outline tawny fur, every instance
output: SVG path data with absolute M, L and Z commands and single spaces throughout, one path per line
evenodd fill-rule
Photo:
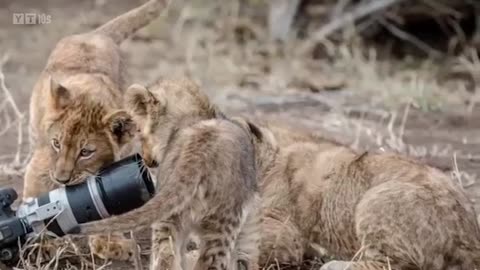
M 59 41 L 49 57 L 45 68 L 34 86 L 30 103 L 30 131 L 33 154 L 27 168 L 24 185 L 23 198 L 33 197 L 65 184 L 75 184 L 84 180 L 87 175 L 94 174 L 101 167 L 119 158 L 126 145 L 131 139 L 135 128 L 132 121 L 128 115 L 119 111 L 123 103 L 123 95 L 125 87 L 125 70 L 119 46 L 122 41 L 157 17 L 165 5 L 166 0 L 153 0 L 118 17 L 91 32 L 68 36 Z M 132 247 L 127 241 L 119 240 L 113 243 L 109 249 L 97 244 L 102 242 L 97 240 L 91 244 L 94 253 L 104 258 L 126 259 Z
M 244 125 L 252 127 L 252 133 L 257 135 L 256 146 L 257 157 L 264 166 L 257 168 L 260 174 L 259 185 L 263 203 L 262 210 L 263 215 L 260 264 L 264 266 L 273 263 L 297 264 L 306 256 L 326 251 L 337 259 L 323 266 L 321 270 L 395 269 L 400 270 L 415 269 L 430 270 L 464 269 L 480 269 L 480 231 L 473 207 L 460 186 L 438 170 L 398 155 L 365 153 L 358 155 L 351 150 L 328 141 L 276 127 L 271 131 L 267 127 L 257 126 L 243 120 Z M 356 262 L 349 262 L 355 254 L 359 255 Z M 278 134 L 278 142 L 272 134 Z
M 150 166 L 160 165 L 154 172 L 157 180 L 157 195 L 143 206 L 126 214 L 87 224 L 81 226 L 82 233 L 101 233 L 109 231 L 121 231 L 141 228 L 153 224 L 151 269 L 185 269 L 185 259 L 186 245 L 190 232 L 196 233 L 200 239 L 199 257 L 194 269 L 237 269 L 237 262 L 248 269 L 256 269 L 258 227 L 257 212 L 259 201 L 257 190 L 255 164 L 253 144 L 249 133 L 239 125 L 223 118 L 194 83 L 187 80 L 165 80 L 147 88 L 139 85 L 132 85 L 126 93 L 127 108 L 131 109 L 135 119 L 141 128 L 141 136 L 144 158 Z M 173 256 L 169 246 L 171 241 L 174 246 Z

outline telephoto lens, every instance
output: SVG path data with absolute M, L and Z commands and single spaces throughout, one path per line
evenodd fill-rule
M 45 229 L 58 236 L 78 232 L 78 225 L 84 223 L 106 218 L 112 215 L 118 215 L 132 210 L 141 206 L 154 196 L 155 188 L 151 176 L 142 158 L 138 153 L 113 163 L 100 170 L 98 174 L 90 177 L 84 182 L 77 185 L 67 186 L 53 190 L 36 198 L 30 200 L 21 205 L 17 212 L 17 216 L 24 218 L 34 232 L 39 233 Z

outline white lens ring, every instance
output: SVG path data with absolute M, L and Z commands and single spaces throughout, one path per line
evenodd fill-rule
M 78 223 L 69 204 L 65 188 L 63 187 L 58 189 L 52 190 L 49 195 L 50 202 L 60 202 L 60 204 L 63 208 L 61 213 L 56 217 L 56 221 L 64 233 L 67 233 L 73 229 L 78 226 Z
M 111 216 L 110 215 L 107 210 L 101 198 L 100 193 L 97 186 L 95 177 L 91 177 L 87 180 L 88 188 L 89 192 L 96 209 L 101 218 L 104 219 Z

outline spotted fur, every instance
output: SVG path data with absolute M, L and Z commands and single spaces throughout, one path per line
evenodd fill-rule
M 126 92 L 127 108 L 131 109 L 137 122 L 141 128 L 141 138 L 143 145 L 143 154 L 147 164 L 159 167 L 154 170 L 157 180 L 157 195 L 142 207 L 120 216 L 82 225 L 81 229 L 83 233 L 103 233 L 107 231 L 121 231 L 153 225 L 151 265 L 151 269 L 185 269 L 185 261 L 186 244 L 191 231 L 200 237 L 200 247 L 199 256 L 194 269 L 236 269 L 241 265 L 247 269 L 255 269 L 257 256 L 258 220 L 257 209 L 259 205 L 253 144 L 251 138 L 244 128 L 224 118 L 195 84 L 187 80 L 164 80 L 148 88 L 135 84 Z

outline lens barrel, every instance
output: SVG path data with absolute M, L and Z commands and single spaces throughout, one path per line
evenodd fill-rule
M 109 215 L 118 215 L 139 207 L 141 206 L 153 196 L 155 191 L 154 185 L 148 170 L 141 156 L 137 154 L 117 162 L 100 171 L 99 176 L 95 179 L 101 199 Z
M 146 203 L 155 194 L 155 188 L 150 174 L 142 158 L 138 153 L 113 163 L 99 171 L 98 175 L 89 177 L 86 181 L 81 184 L 59 188 L 51 191 L 24 205 L 21 211 L 37 233 L 45 227 L 58 236 L 62 236 L 68 233 L 75 233 L 79 224 L 93 221 L 124 213 L 139 207 Z

